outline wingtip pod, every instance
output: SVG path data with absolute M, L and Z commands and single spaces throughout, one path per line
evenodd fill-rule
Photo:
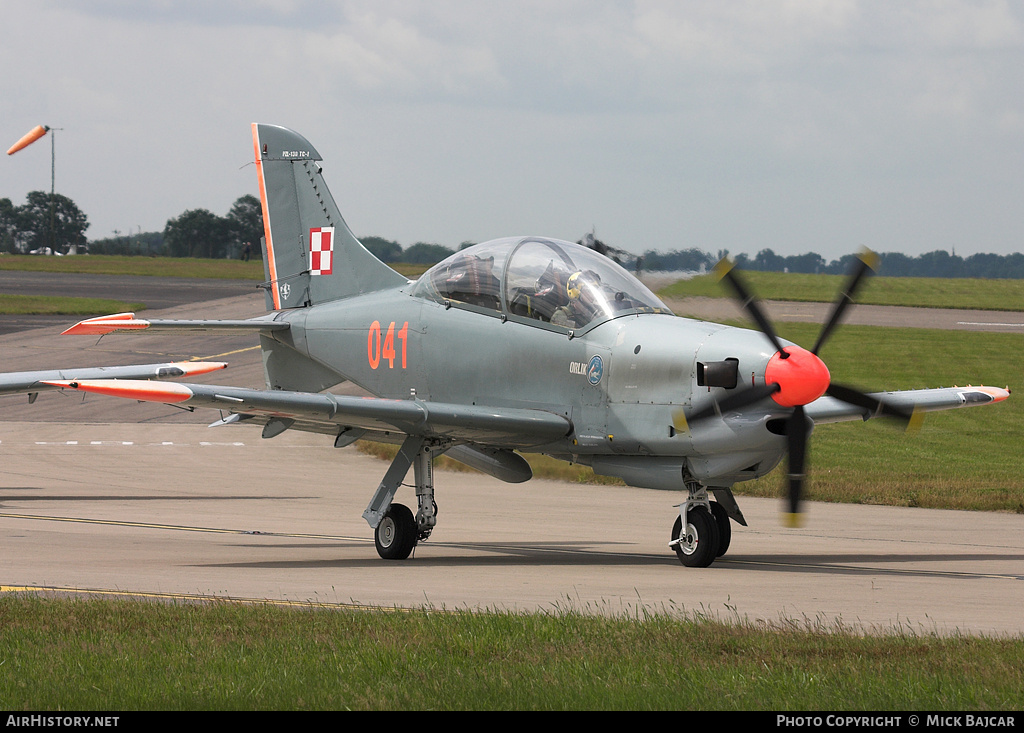
M 187 401 L 195 395 L 187 386 L 179 384 L 140 380 L 97 379 L 99 380 L 55 380 L 42 383 L 62 388 L 141 401 L 165 403 L 175 403 Z
M 104 335 L 119 330 L 141 330 L 149 327 L 151 322 L 144 320 L 137 320 L 133 311 L 86 319 L 63 331 L 60 335 Z
M 187 375 L 200 375 L 227 368 L 228 362 L 208 362 L 198 361 L 196 362 L 176 362 L 172 363 L 173 366 L 182 370 L 182 376 Z
M 1006 400 L 1010 395 L 1012 391 L 1008 388 L 998 388 L 992 387 L 981 386 L 969 388 L 972 391 L 977 392 L 988 396 L 991 402 L 1000 402 Z
M 47 126 L 42 125 L 38 125 L 21 138 L 7 150 L 7 155 L 12 155 L 36 141 L 45 135 L 51 129 Z

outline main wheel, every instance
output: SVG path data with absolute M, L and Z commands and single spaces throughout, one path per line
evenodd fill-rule
M 689 510 L 687 514 L 688 520 L 685 535 L 682 531 L 681 517 L 677 517 L 672 531 L 672 540 L 684 539 L 673 547 L 682 565 L 689 567 L 709 567 L 718 554 L 719 538 L 718 524 L 705 507 L 697 506 Z
M 717 524 L 719 532 L 719 545 L 717 555 L 719 557 L 723 556 L 729 548 L 731 541 L 732 528 L 730 519 L 724 507 L 716 501 L 710 502 L 711 512 Z
M 418 533 L 418 527 L 410 508 L 400 504 L 391 504 L 375 531 L 375 546 L 381 558 L 393 560 L 403 560 L 408 558 L 417 543 Z

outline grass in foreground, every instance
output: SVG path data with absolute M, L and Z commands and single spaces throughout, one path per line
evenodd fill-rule
M 425 609 L 403 612 L 321 609 L 302 610 L 225 603 L 171 605 L 115 600 L 49 600 L 11 595 L 0 598 L 0 704 L 7 710 L 347 709 L 368 710 L 423 709 L 559 710 L 644 709 L 797 710 L 1019 710 L 1024 686 L 1024 639 L 947 638 L 904 628 L 883 637 L 809 622 L 727 623 L 712 619 L 656 614 L 627 618 L 563 611 L 544 614 L 449 612 Z
M 857 302 L 863 304 L 1010 311 L 1024 311 L 1024 280 L 1008 279 L 1003 280 L 971 279 L 872 277 L 857 296 Z M 832 302 L 846 280 L 846 276 L 744 271 L 743 276 L 755 293 L 764 300 L 815 302 Z M 714 273 L 675 283 L 659 291 L 659 295 L 669 298 L 696 297 L 729 297 L 729 292 Z
M 144 310 L 146 306 L 141 303 L 129 303 L 108 299 L 69 297 L 36 296 L 0 294 L 0 315 L 77 315 L 90 316 L 100 313 L 113 313 Z

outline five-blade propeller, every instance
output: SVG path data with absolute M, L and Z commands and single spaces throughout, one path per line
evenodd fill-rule
M 756 298 L 742 280 L 731 262 L 723 259 L 715 268 L 747 313 L 776 350 L 765 372 L 765 384 L 748 388 L 686 417 L 685 422 L 689 426 L 717 415 L 737 410 L 770 397 L 781 406 L 794 408 L 785 422 L 788 460 L 787 482 L 788 512 L 784 517 L 794 527 L 800 523 L 800 501 L 803 491 L 808 440 L 813 425 L 806 415 L 804 407 L 825 394 L 863 409 L 872 415 L 894 418 L 909 426 L 917 423 L 914 414 L 894 406 L 851 387 L 833 383 L 827 368 L 817 355 L 834 331 L 868 275 L 874 271 L 878 257 L 866 250 L 856 260 L 844 286 L 838 296 L 813 348 L 809 351 L 793 346 L 784 347 L 777 335 L 772 324 Z

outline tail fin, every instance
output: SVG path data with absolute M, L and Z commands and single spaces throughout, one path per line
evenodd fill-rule
M 310 143 L 298 133 L 283 127 L 254 123 L 252 127 L 266 238 L 263 243 L 265 271 L 268 283 L 267 307 L 274 310 L 307 306 L 400 285 L 406 280 L 366 250 L 348 228 L 323 180 L 317 161 L 323 160 Z

